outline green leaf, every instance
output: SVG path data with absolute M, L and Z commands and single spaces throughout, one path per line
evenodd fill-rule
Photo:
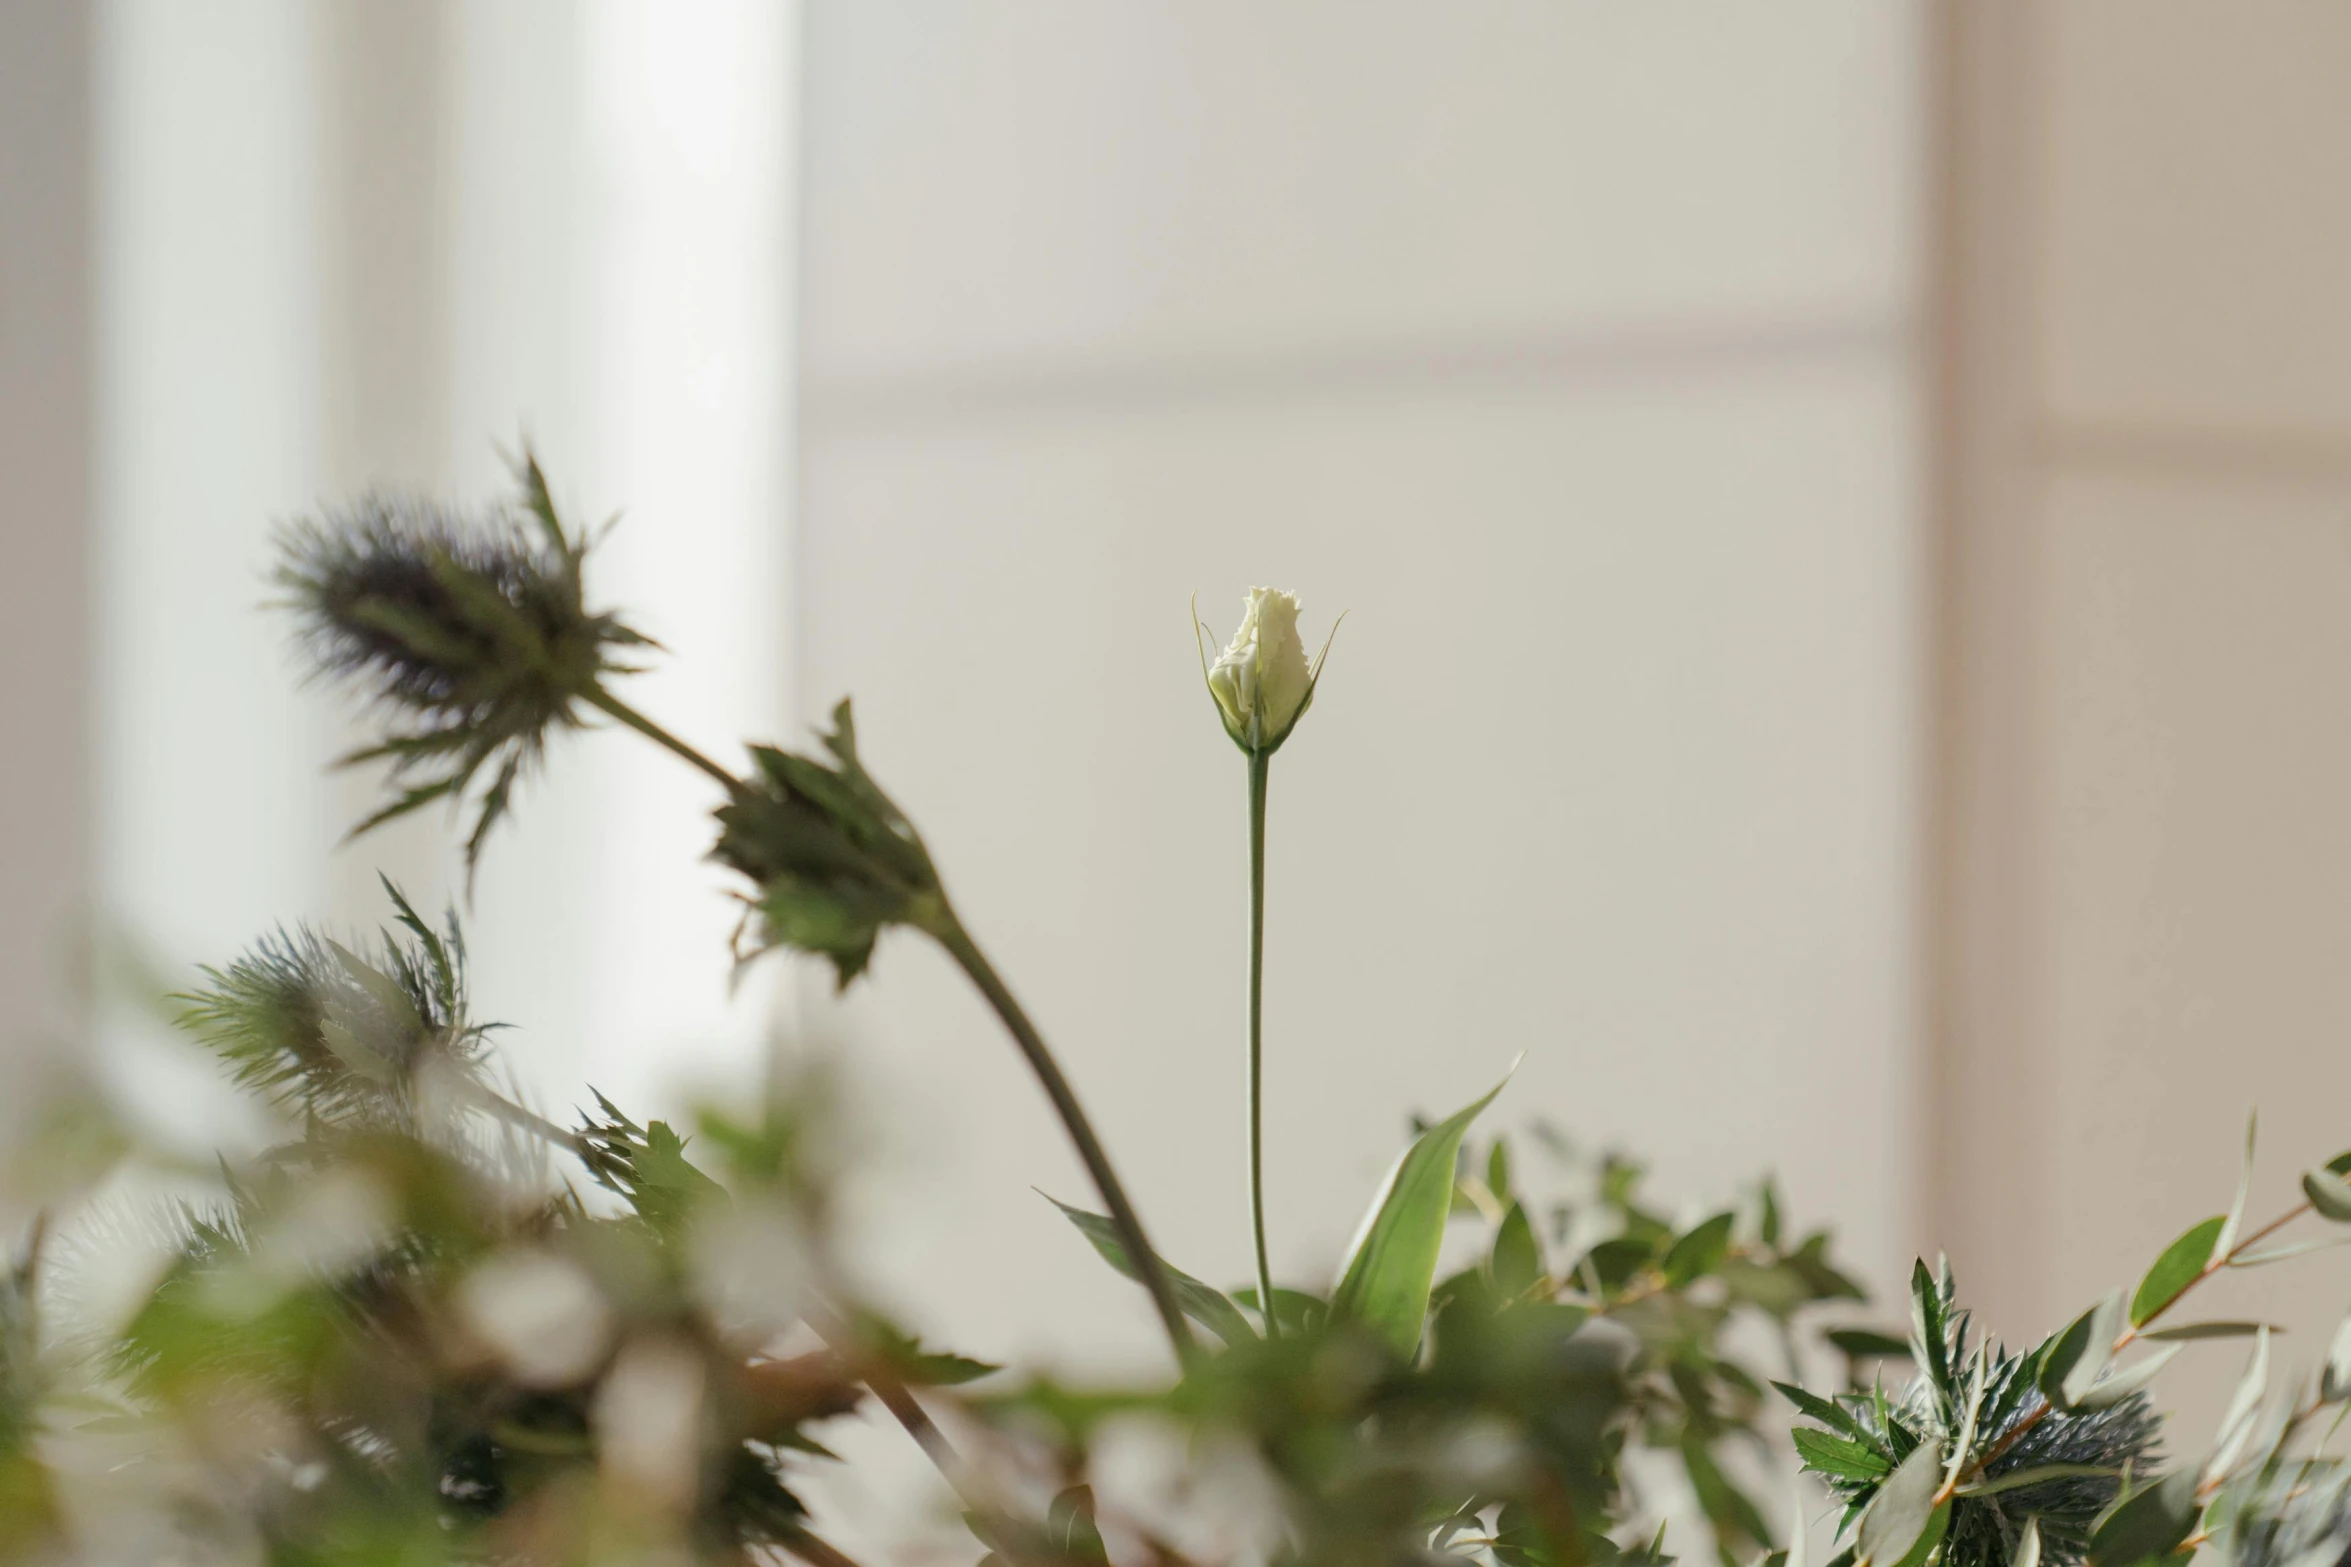
M 1506 1299 L 1514 1298 L 1534 1287 L 1543 1278 L 1543 1262 L 1540 1246 L 1522 1202 L 1513 1202 L 1496 1232 L 1489 1263 L 1495 1290 Z
M 2266 1328 L 2274 1332 L 2286 1331 L 2281 1327 L 2251 1321 L 2221 1320 L 2194 1323 L 2148 1331 L 2139 1335 L 2141 1339 L 2160 1342 L 2180 1342 L 2252 1336 Z
M 2122 1472 L 2111 1466 L 2061 1463 L 2029 1467 L 1958 1487 L 1955 1494 L 1972 1497 L 1985 1497 L 2060 1480 L 2088 1478 L 2117 1478 Z
M 1173 1287 L 1179 1306 L 1183 1313 L 1233 1347 L 1254 1340 L 1258 1336 L 1244 1315 L 1228 1296 L 1160 1259 Z M 1078 1209 L 1043 1194 L 1063 1213 L 1109 1264 L 1126 1278 L 1140 1281 L 1113 1223 L 1108 1218 Z
M 2073 1402 L 2073 1408 L 2084 1411 L 2094 1411 L 2113 1407 L 2144 1387 L 2174 1358 L 2184 1350 L 2184 1345 L 2175 1343 L 2127 1367 L 2114 1372 L 2085 1390 Z
M 2040 1567 L 2042 1551 L 2042 1541 L 2037 1518 L 2028 1519 L 2011 1560 L 2010 1567 Z
M 1418 1136 L 1391 1168 L 1355 1236 L 1331 1302 L 1334 1315 L 1347 1316 L 1371 1326 L 1404 1356 L 1412 1356 L 1419 1346 L 1452 1194 L 1458 1150 L 1467 1128 L 1508 1082 L 1508 1074 L 1491 1091 Z
M 2275 1263 L 2319 1251 L 2351 1244 L 2351 1236 L 2334 1236 L 2329 1238 L 2288 1243 L 2247 1251 L 2241 1251 L 2230 1259 L 2229 1267 L 2251 1268 Z
M 2041 1362 L 2036 1381 L 2046 1400 L 2061 1408 L 2071 1408 L 2103 1372 L 2112 1355 L 2114 1339 L 2119 1335 L 2123 1313 L 2123 1298 L 2119 1290 L 2087 1310 L 2036 1352 Z
M 1805 1467 L 1831 1477 L 1867 1484 L 1884 1478 L 1893 1468 L 1892 1462 L 1873 1446 L 1810 1428 L 1797 1428 L 1792 1433 L 1792 1440 Z
M 1863 1429 L 1851 1414 L 1833 1402 L 1792 1384 L 1775 1381 L 1770 1384 L 1804 1414 L 1833 1430 L 1854 1438 L 1862 1437 Z
M 1941 1544 L 1948 1529 L 1952 1510 L 1951 1503 L 1947 1500 L 1935 1507 L 1929 1516 L 1927 1526 L 1898 1567 L 1926 1567 L 1929 1562 L 1937 1559 L 1937 1549 Z
M 946 1352 L 919 1353 L 899 1366 L 900 1375 L 909 1385 L 939 1387 L 958 1386 L 987 1377 L 1002 1369 L 1001 1365 Z
M 1727 1256 L 1736 1215 L 1727 1211 L 1712 1215 L 1675 1239 L 1663 1260 L 1662 1269 L 1669 1283 L 1678 1287 L 1687 1285 L 1718 1270 Z
M 2351 1395 L 2351 1315 L 2346 1315 L 2332 1339 L 2321 1380 L 2321 1397 L 2326 1402 L 2337 1402 Z
M 2129 1322 L 2134 1326 L 2141 1325 L 2165 1307 L 2202 1273 L 2215 1253 L 2215 1243 L 2228 1222 L 2224 1216 L 2214 1216 L 2191 1227 L 2166 1248 L 2147 1271 L 2132 1299 Z M 2351 1189 L 2346 1189 L 2347 1200 L 2351 1200 Z
M 1885 1481 L 1863 1517 L 1857 1539 L 1857 1567 L 1886 1567 L 1905 1560 L 1925 1535 L 1937 1510 L 1935 1498 L 1941 1484 L 1944 1456 L 1940 1443 L 1931 1439 L 1921 1443 Z
M 1327 1313 L 1326 1303 L 1318 1296 L 1276 1285 L 1274 1292 L 1274 1303 L 1280 1329 L 1285 1333 L 1304 1333 L 1318 1327 Z M 1244 1286 L 1228 1292 L 1231 1299 L 1263 1319 L 1254 1286 Z
M 1824 1336 L 1829 1343 L 1850 1358 L 1857 1359 L 1907 1357 L 1911 1351 L 1908 1341 L 1900 1337 L 1865 1328 L 1841 1328 L 1827 1331 Z
M 2133 1567 L 2136 1563 L 2172 1555 L 2191 1533 L 2199 1511 L 2195 1493 L 2197 1481 L 2194 1470 L 2181 1470 L 2130 1496 L 2111 1511 L 2095 1530 L 2088 1545 L 2088 1560 L 2096 1567 Z
M 1497 1137 L 1492 1146 L 1487 1163 L 1486 1183 L 1489 1191 L 1498 1203 L 1512 1203 L 1512 1180 L 1508 1146 L 1505 1138 Z
M 1718 1545 L 1727 1547 L 1742 1540 L 1767 1550 L 1774 1547 L 1767 1526 L 1754 1502 L 1726 1477 L 1714 1460 L 1703 1437 L 1686 1431 L 1679 1448 L 1693 1491 L 1716 1534 Z
M 2254 1168 L 2257 1127 L 2257 1110 L 2249 1112 L 2239 1185 L 2230 1209 L 2213 1248 L 2214 1254 L 2225 1257 L 2235 1244 L 2240 1233 Z
M 1936 1281 L 1922 1259 L 1915 1259 L 1911 1281 L 1913 1353 L 1921 1359 L 1921 1367 L 1940 1397 L 1951 1381 L 1942 1298 Z
M 1108 1563 L 1109 1557 L 1094 1518 L 1094 1499 L 1090 1487 L 1081 1484 L 1065 1489 L 1055 1497 L 1049 1507 L 1046 1523 L 1047 1539 L 1058 1561 Z
M 2269 1360 L 2269 1335 L 2263 1331 L 2257 1337 L 2246 1371 L 2233 1395 L 2231 1404 L 2218 1427 L 2225 1436 L 2241 1423 L 2250 1421 L 2256 1414 L 2267 1388 Z
M 2351 1222 L 2351 1184 L 2330 1170 L 2306 1172 L 2302 1178 L 2302 1186 L 2312 1205 L 2323 1217 L 2336 1222 Z

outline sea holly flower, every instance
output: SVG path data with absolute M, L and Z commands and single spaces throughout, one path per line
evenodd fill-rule
M 343 765 L 387 761 L 394 797 L 354 834 L 443 798 L 458 799 L 487 770 L 466 852 L 469 868 L 523 773 L 538 761 L 550 729 L 579 726 L 582 706 L 614 710 L 603 683 L 610 675 L 633 672 L 632 654 L 652 643 L 611 613 L 591 612 L 584 599 L 583 568 L 591 541 L 564 528 L 535 459 L 523 458 L 519 501 L 473 517 L 433 501 L 380 493 L 281 532 L 275 581 L 290 592 L 308 655 L 318 673 L 367 692 L 382 726 L 379 740 L 342 758 Z
M 1310 663 L 1298 632 L 1299 601 L 1293 593 L 1260 587 L 1250 589 L 1241 623 L 1230 642 L 1210 667 L 1202 650 L 1204 677 L 1228 735 L 1246 752 L 1268 754 L 1278 748 L 1310 705 L 1328 644 Z

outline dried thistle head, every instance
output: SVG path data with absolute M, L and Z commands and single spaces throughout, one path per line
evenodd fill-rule
M 580 705 L 598 700 L 606 675 L 631 671 L 619 651 L 653 645 L 611 613 L 591 613 L 584 602 L 583 569 L 590 541 L 565 530 L 534 457 L 520 464 L 521 495 L 507 505 L 470 517 L 432 501 L 379 493 L 282 530 L 274 580 L 288 591 L 301 623 L 301 643 L 316 673 L 365 691 L 382 726 L 382 739 L 341 759 L 344 765 L 386 760 L 394 798 L 354 829 L 354 835 L 441 798 L 461 799 L 485 767 L 490 773 L 466 849 L 469 870 L 523 772 L 538 761 L 550 728 L 578 725 Z
M 468 1014 L 463 937 L 453 917 L 444 932 L 435 932 L 387 879 L 405 940 L 386 932 L 374 953 L 364 955 L 315 930 L 280 931 L 222 969 L 204 969 L 211 988 L 186 996 L 180 1024 L 226 1063 L 238 1084 L 283 1107 L 332 1125 L 414 1127 L 419 1089 L 441 1089 L 478 1078 L 490 1025 L 473 1023 Z
M 759 951 L 780 945 L 828 957 L 844 987 L 864 969 L 881 929 L 893 924 L 929 924 L 944 910 L 937 874 L 915 828 L 858 762 L 850 703 L 844 701 L 834 710 L 834 732 L 820 737 L 833 759 L 830 763 L 761 746 L 751 748 L 756 772 L 717 813 L 722 832 L 712 857 L 748 877 L 756 889 L 749 895 Z

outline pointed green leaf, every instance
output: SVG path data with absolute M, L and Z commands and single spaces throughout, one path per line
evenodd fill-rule
M 1535 1286 L 1543 1278 L 1543 1263 L 1540 1246 L 1523 1204 L 1513 1202 L 1496 1232 L 1489 1264 L 1496 1291 L 1506 1299 L 1519 1296 Z
M 1095 1521 L 1094 1496 L 1089 1486 L 1081 1484 L 1066 1489 L 1053 1498 L 1047 1513 L 1046 1534 L 1059 1562 L 1108 1563 L 1109 1557 Z
M 1662 1262 L 1662 1269 L 1669 1283 L 1678 1287 L 1687 1285 L 1718 1270 L 1727 1254 L 1736 1215 L 1728 1211 L 1714 1214 L 1675 1239 Z
M 1830 1330 L 1823 1335 L 1831 1345 L 1849 1357 L 1855 1359 L 1906 1357 L 1911 1352 L 1907 1339 L 1866 1328 L 1840 1328 Z
M 1937 1509 L 1935 1498 L 1942 1481 L 1944 1455 L 1940 1443 L 1930 1440 L 1922 1443 L 1883 1483 L 1862 1519 L 1857 1540 L 1856 1567 L 1887 1567 L 1905 1560 L 1925 1534 Z
M 1792 1384 L 1775 1381 L 1770 1384 L 1804 1414 L 1826 1426 L 1849 1437 L 1860 1438 L 1864 1431 L 1851 1414 L 1831 1401 Z
M 1244 1315 L 1228 1296 L 1160 1259 L 1173 1287 L 1178 1303 L 1185 1315 L 1233 1347 L 1255 1339 L 1257 1335 Z M 1127 1278 L 1140 1281 L 1114 1225 L 1108 1218 L 1078 1209 L 1043 1194 L 1054 1203 L 1109 1264 Z
M 2143 1324 L 2177 1297 L 2181 1291 L 2201 1275 L 2215 1253 L 2215 1242 L 2228 1223 L 2224 1216 L 2214 1216 L 2191 1227 L 2167 1247 L 2147 1271 L 2133 1297 L 2129 1319 L 2133 1326 Z
M 1509 1081 L 1507 1076 L 1478 1100 L 1419 1135 L 1391 1168 L 1355 1236 L 1331 1303 L 1333 1312 L 1364 1322 L 1385 1337 L 1402 1355 L 1411 1356 L 1418 1349 L 1452 1195 L 1458 1149 L 1468 1126 Z
M 2011 1560 L 2010 1567 L 2040 1567 L 2042 1544 L 2037 1518 L 2028 1519 Z
M 1921 1368 L 1936 1389 L 1948 1388 L 1951 1378 L 1942 1301 L 1937 1282 L 1922 1259 L 1915 1259 L 1911 1281 L 1913 1354 L 1920 1359 Z
M 1873 1446 L 1807 1427 L 1800 1427 L 1791 1432 L 1793 1443 L 1804 1466 L 1830 1477 L 1866 1484 L 1882 1479 L 1893 1467 L 1891 1461 Z

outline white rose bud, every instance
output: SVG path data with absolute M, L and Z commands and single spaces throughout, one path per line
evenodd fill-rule
M 1310 704 L 1322 661 L 1319 655 L 1310 663 L 1298 632 L 1299 600 L 1290 592 L 1254 587 L 1248 595 L 1243 619 L 1232 640 L 1205 674 L 1228 734 L 1246 751 L 1269 753 L 1279 746 Z

